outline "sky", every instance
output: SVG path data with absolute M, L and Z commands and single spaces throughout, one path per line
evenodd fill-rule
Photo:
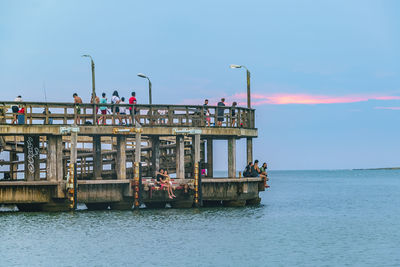
M 139 71 L 149 76 L 153 84 L 153 103 L 172 104 L 202 104 L 206 97 L 214 104 L 223 96 L 230 103 L 237 100 L 243 106 L 246 101 L 246 74 L 244 69 L 229 69 L 230 64 L 245 65 L 251 72 L 252 99 L 259 136 L 254 142 L 254 157 L 269 164 L 269 168 L 275 170 L 342 169 L 400 166 L 399 120 L 400 112 L 400 22 L 400 2 L 395 0 L 342 0 L 310 1 L 306 0 L 222 1 L 22 1 L 0 0 L 0 94 L 2 100 L 12 100 L 20 93 L 25 101 L 44 101 L 44 87 L 48 101 L 72 102 L 72 93 L 76 92 L 86 101 L 90 100 L 91 84 L 90 61 L 80 55 L 91 54 L 96 64 L 96 92 L 105 92 L 109 95 L 116 89 L 125 97 L 134 89 L 137 93 L 139 103 L 147 103 L 147 81 L 136 76 Z M 215 145 L 216 169 L 227 169 L 227 142 L 219 141 Z M 245 166 L 245 140 L 238 140 L 238 170 Z

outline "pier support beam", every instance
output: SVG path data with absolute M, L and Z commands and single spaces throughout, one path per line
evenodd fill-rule
M 247 159 L 246 166 L 249 162 L 253 162 L 253 142 L 252 138 L 247 138 L 246 147 L 247 155 Z
M 102 171 L 103 166 L 102 165 L 101 144 L 101 136 L 95 135 L 97 136 L 93 136 L 93 179 L 101 179 Z
M 207 177 L 213 177 L 213 139 L 208 137 L 207 142 Z
M 201 146 L 200 142 L 201 142 L 200 136 L 201 135 L 197 134 L 192 137 L 192 141 L 194 153 L 194 155 L 193 159 L 194 163 L 198 163 L 200 161 L 201 157 Z
M 155 173 L 159 170 L 160 166 L 160 141 L 159 136 L 156 136 L 152 138 L 152 175 L 156 176 Z
M 141 160 L 141 132 L 136 132 L 135 137 L 135 156 L 134 158 L 135 162 L 139 162 L 140 164 Z
M 10 166 L 10 179 L 12 180 L 16 180 L 17 178 L 18 164 L 14 163 L 11 163 Z M 13 162 L 18 161 L 18 157 L 16 152 L 12 151 L 10 153 L 10 162 Z
M 28 136 L 24 136 L 24 150 L 25 172 L 25 180 L 28 181 L 39 181 L 40 179 L 40 159 L 39 136 L 27 135 Z
M 115 167 L 116 167 L 117 179 L 122 180 L 127 178 L 126 173 L 126 137 L 124 136 L 117 136 L 117 155 Z
M 61 181 L 63 178 L 63 156 L 62 137 L 60 136 L 47 136 L 47 180 L 52 181 Z
M 234 138 L 229 138 L 228 141 L 228 177 L 233 178 L 231 177 L 236 177 L 236 139 Z
M 185 177 L 184 149 L 184 136 L 176 136 L 176 177 L 180 179 L 184 179 Z

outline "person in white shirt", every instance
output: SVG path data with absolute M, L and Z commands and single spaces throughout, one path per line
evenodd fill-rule
M 119 109 L 119 114 L 122 116 L 120 116 L 124 122 L 125 126 L 127 124 L 126 111 L 126 106 L 120 106 Z M 125 99 L 126 98 L 122 97 L 120 102 L 118 103 L 121 105 L 126 105 L 125 100 Z
M 115 90 L 113 93 L 111 100 L 111 104 L 119 104 L 121 100 L 120 100 L 118 92 Z M 119 120 L 119 124 L 123 125 L 122 124 L 122 120 L 120 114 L 120 107 L 116 106 L 117 107 L 113 107 L 113 111 L 116 115 L 117 113 L 117 119 Z

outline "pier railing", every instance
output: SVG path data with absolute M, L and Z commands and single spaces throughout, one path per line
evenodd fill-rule
M 17 124 L 42 125 L 56 124 L 59 125 L 67 125 L 72 124 L 77 120 L 79 124 L 92 125 L 98 125 L 101 118 L 103 117 L 102 124 L 111 125 L 131 124 L 137 122 L 144 126 L 180 126 L 195 127 L 218 126 L 218 119 L 221 120 L 221 127 L 246 128 L 255 128 L 255 110 L 246 108 L 224 106 L 226 107 L 195 105 L 151 105 L 111 104 L 82 104 L 46 102 L 3 102 L 0 102 L 0 124 L 10 124 L 13 120 L 15 115 L 12 111 L 12 106 L 17 106 L 21 109 L 24 108 L 24 112 L 18 114 Z M 125 114 L 117 113 L 117 109 L 121 110 L 125 110 Z M 107 111 L 105 115 L 100 114 L 102 109 Z

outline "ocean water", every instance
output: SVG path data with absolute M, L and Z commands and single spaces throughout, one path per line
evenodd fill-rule
M 400 171 L 390 170 L 375 171 L 270 171 L 270 189 L 260 193 L 263 202 L 257 207 L 234 208 L 207 208 L 180 210 L 175 209 L 122 211 L 85 211 L 58 213 L 44 213 L 0 212 L 0 266 L 400 266 Z

